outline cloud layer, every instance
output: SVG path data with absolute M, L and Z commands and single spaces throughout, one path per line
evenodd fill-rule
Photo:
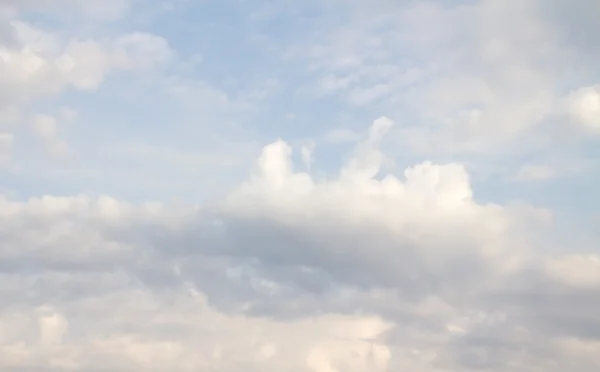
M 409 368 L 418 371 L 470 370 L 516 371 L 576 369 L 589 372 L 598 367 L 600 296 L 599 256 L 592 253 L 549 253 L 550 242 L 545 237 L 552 225 L 551 213 L 525 205 L 482 204 L 474 200 L 468 174 L 461 165 L 423 163 L 407 169 L 401 179 L 379 172 L 383 156 L 376 144 L 392 123 L 383 117 L 374 123 L 336 178 L 321 180 L 294 170 L 290 146 L 281 139 L 265 147 L 250 178 L 222 202 L 208 209 L 156 204 L 133 205 L 106 197 L 47 197 L 21 202 L 2 199 L 0 236 L 2 261 L 2 366 L 10 370 L 166 370 L 170 369 L 223 371 L 276 369 L 294 371 L 383 371 Z
M 132 371 L 439 372 L 462 371 L 514 372 L 597 371 L 600 367 L 600 262 L 596 190 L 589 188 L 600 180 L 595 147 L 600 130 L 598 1 L 493 0 L 394 2 L 290 2 L 150 1 L 0 0 L 0 369 L 8 371 Z

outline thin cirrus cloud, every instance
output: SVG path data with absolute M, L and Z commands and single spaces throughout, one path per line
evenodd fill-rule
M 600 260 L 597 234 L 588 229 L 593 193 L 585 194 L 581 185 L 597 181 L 597 162 L 589 145 L 597 141 L 600 104 L 593 35 L 597 24 L 589 20 L 595 1 L 569 6 L 563 1 L 454 1 L 346 3 L 238 3 L 173 1 L 166 5 L 140 1 L 85 2 L 66 1 L 0 1 L 0 365 L 6 371 L 320 371 L 596 371 L 600 366 Z M 555 202 L 558 184 L 564 204 L 581 213 L 574 222 L 578 236 L 563 225 L 568 208 Z

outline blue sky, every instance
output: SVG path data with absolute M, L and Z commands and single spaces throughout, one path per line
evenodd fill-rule
M 530 109 L 520 102 L 510 102 L 511 90 L 520 89 L 518 81 L 494 82 L 511 67 L 533 74 L 538 64 L 546 71 L 530 77 L 523 94 L 556 95 L 555 100 L 595 80 L 594 55 L 569 44 L 563 35 L 536 35 L 534 30 L 528 40 L 516 35 L 501 34 L 508 23 L 489 26 L 489 33 L 504 43 L 515 43 L 488 62 L 482 54 L 481 40 L 465 40 L 451 16 L 461 4 L 411 5 L 412 9 L 401 15 L 396 6 L 382 1 L 371 7 L 359 3 L 277 2 L 179 2 L 165 3 L 142 2 L 116 5 L 112 19 L 95 18 L 95 7 L 77 6 L 70 12 L 36 8 L 22 10 L 20 17 L 57 38 L 60 45 L 73 40 L 100 40 L 138 31 L 162 38 L 164 50 L 154 53 L 169 53 L 168 61 L 141 71 L 115 71 L 108 69 L 95 90 L 89 93 L 67 85 L 57 93 L 27 102 L 28 114 L 55 114 L 58 107 L 67 107 L 77 112 L 76 125 L 60 127 L 72 146 L 80 146 L 77 158 L 94 157 L 89 139 L 99 146 L 94 155 L 99 159 L 66 165 L 67 160 L 48 159 L 38 147 L 35 152 L 26 145 L 28 132 L 16 138 L 14 162 L 25 167 L 44 166 L 44 170 L 99 167 L 108 180 L 117 168 L 114 161 L 102 161 L 106 146 L 132 147 L 132 141 L 193 156 L 222 156 L 204 142 L 230 144 L 229 156 L 243 161 L 256 154 L 265 143 L 280 137 L 292 142 L 319 141 L 333 130 L 361 132 L 378 116 L 392 117 L 399 127 L 388 142 L 392 155 L 402 168 L 420 160 L 475 162 L 473 176 L 490 177 L 507 189 L 522 188 L 507 181 L 527 162 L 546 163 L 568 162 L 563 168 L 577 167 L 577 163 L 594 162 L 594 151 L 582 151 L 585 138 L 561 142 L 554 138 L 542 146 L 529 143 L 537 136 L 548 136 L 544 123 L 552 120 L 552 113 L 544 112 L 540 123 L 518 117 L 516 111 Z M 459 112 L 486 105 L 493 116 L 505 111 L 507 118 L 489 119 L 489 126 L 517 126 L 517 133 L 501 143 L 481 132 L 472 139 L 483 143 L 470 146 L 457 130 L 445 134 L 447 145 L 440 145 L 432 135 L 412 133 L 418 140 L 407 140 L 404 130 L 417 132 L 426 125 L 440 132 L 445 120 L 464 120 Z M 481 84 L 497 84 L 498 102 L 485 102 L 466 90 L 485 74 Z M 38 180 L 20 190 L 21 197 L 43 194 L 45 181 Z M 174 190 L 157 190 L 145 197 L 161 200 L 183 191 L 173 184 Z M 227 166 L 203 174 L 214 176 L 244 171 Z M 82 191 L 104 192 L 88 180 L 78 179 Z M 317 157 L 327 173 L 337 170 L 330 159 Z M 133 194 L 122 179 L 121 185 L 112 185 L 111 192 Z M 570 54 L 578 58 L 553 61 L 551 53 Z M 8 182 L 26 182 L 27 176 L 4 175 Z M 526 43 L 546 42 L 526 56 Z M 450 16 L 429 30 L 425 22 L 435 22 L 446 13 Z M 132 155 L 119 154 L 122 163 L 129 169 Z M 148 171 L 150 177 L 160 177 L 160 163 Z M 580 176 L 560 169 L 555 178 Z M 527 13 L 513 21 L 526 28 Z M 472 62 L 472 69 L 461 71 L 466 57 Z M 521 136 L 520 127 L 538 127 Z M 326 142 L 318 147 L 326 153 L 332 145 Z M 506 5 L 503 13 L 520 12 Z M 444 102 L 435 97 L 430 94 L 445 94 Z M 497 148 L 493 157 L 488 154 L 488 147 Z M 448 101 L 447 94 L 455 95 L 455 102 Z M 593 163 L 585 174 L 594 174 Z M 515 66 L 503 65 L 505 59 Z M 441 147 L 458 147 L 444 151 Z
M 113 368 L 143 368 L 149 357 L 135 358 L 169 341 L 178 351 L 155 360 L 157 368 L 206 366 L 213 372 L 268 368 L 281 370 L 350 371 L 340 355 L 361 355 L 356 364 L 372 371 L 395 370 L 436 371 L 455 370 L 526 371 L 525 365 L 550 370 L 543 358 L 554 354 L 554 367 L 590 371 L 600 365 L 600 333 L 588 338 L 569 325 L 569 317 L 591 322 L 584 297 L 600 298 L 598 257 L 600 201 L 596 196 L 600 170 L 598 143 L 600 139 L 600 3 L 592 0 L 433 0 L 429 1 L 197 0 L 0 0 L 0 204 L 2 257 L 9 262 L 0 271 L 18 292 L 34 291 L 33 300 L 14 294 L 17 307 L 0 309 L 0 325 L 19 316 L 31 339 L 0 339 L 0 365 L 9 369 L 32 364 L 41 371 L 58 366 L 86 370 L 98 356 L 72 342 L 105 347 Z M 176 337 L 177 324 L 128 333 L 114 323 L 105 339 L 84 336 L 94 318 L 77 312 L 88 307 L 87 289 L 107 304 L 126 293 L 135 293 L 164 313 L 193 313 L 193 299 L 202 298 L 202 310 L 224 333 L 207 346 L 187 334 Z M 552 305 L 571 297 L 582 300 L 532 321 L 536 306 L 518 296 L 537 298 L 530 288 L 538 288 Z M 230 336 L 245 329 L 266 329 L 264 346 L 239 345 Z M 479 336 L 505 343 L 507 362 L 472 344 Z M 304 327 L 311 328 L 296 341 L 301 354 L 285 354 L 280 335 Z M 65 297 L 53 297 L 47 288 L 28 287 L 33 279 L 65 284 Z M 320 302 L 324 331 L 304 325 Z M 379 356 L 363 354 L 363 338 L 378 338 Z M 26 343 L 28 357 L 7 356 L 20 340 Z M 185 353 L 197 346 L 212 356 L 202 362 Z M 517 355 L 509 351 L 536 340 L 544 345 Z M 132 319 L 151 312 L 132 305 L 122 318 Z M 236 356 L 227 363 L 217 356 L 229 347 Z M 338 325 L 363 329 L 340 337 Z M 351 337 L 349 349 L 330 340 Z M 429 305 L 436 321 L 419 317 Z M 405 337 L 407 319 L 418 319 Z M 33 330 L 34 319 L 50 329 Z M 409 344 L 420 345 L 419 353 L 410 352 Z M 207 327 L 190 319 L 189 327 Z M 355 315 L 360 309 L 376 318 Z
M 66 4 L 66 8 L 22 7 L 17 17 L 64 44 L 74 40 L 100 41 L 139 31 L 161 39 L 163 49 L 148 52 L 169 54 L 168 60 L 140 71 L 107 70 L 96 88 L 88 93 L 67 84 L 57 92 L 25 103 L 17 109 L 24 115 L 14 144 L 12 166 L 21 170 L 2 172 L 3 184 L 19 199 L 46 194 L 103 193 L 141 200 L 168 200 L 174 198 L 204 200 L 240 181 L 263 145 L 279 137 L 296 144 L 316 142 L 316 170 L 334 175 L 345 152 L 352 148 L 327 141 L 328 134 L 362 132 L 376 117 L 388 116 L 398 123 L 385 145 L 396 164 L 393 171 L 398 174 L 409 165 L 425 160 L 444 162 L 456 160 L 467 165 L 477 186 L 476 195 L 487 202 L 526 198 L 539 205 L 566 210 L 570 216 L 592 218 L 600 206 L 595 198 L 581 197 L 593 193 L 593 180 L 599 177 L 593 138 L 580 138 L 576 128 L 566 127 L 567 118 L 554 119 L 553 108 L 544 108 L 541 119 L 524 117 L 518 111 L 535 110 L 535 95 L 547 95 L 548 105 L 554 106 L 571 91 L 592 84 L 598 76 L 594 52 L 586 49 L 590 33 L 585 22 L 566 33 L 570 20 L 534 13 L 543 30 L 527 29 L 534 6 L 490 5 L 480 13 L 499 11 L 499 20 L 488 25 L 467 24 L 464 31 L 456 19 L 477 11 L 471 2 L 415 3 L 404 7 L 383 1 L 370 6 L 355 2 L 220 2 L 212 1 L 136 2 L 114 1 L 112 6 Z M 78 113 L 72 124 L 58 123 L 61 134 L 75 153 L 58 158 L 49 156 L 27 129 L 31 114 L 55 114 L 63 106 Z M 486 106 L 490 116 L 471 140 L 482 142 L 472 149 L 460 129 L 441 134 L 411 133 L 427 128 L 439 132 L 448 121 L 464 121 L 464 111 Z M 496 82 L 512 67 L 525 73 L 523 97 L 511 102 L 515 90 L 521 90 L 521 81 Z M 469 85 L 496 84 L 496 101 L 482 101 Z M 537 166 L 542 180 L 514 182 L 523 167 Z M 486 128 L 516 126 L 516 134 L 498 142 Z M 507 43 L 498 55 L 486 59 L 484 42 Z M 542 145 L 530 143 L 543 136 L 555 136 Z M 480 41 L 467 28 L 482 27 Z M 581 11 L 573 16 L 585 17 L 588 12 Z M 443 100 L 430 94 L 445 94 Z

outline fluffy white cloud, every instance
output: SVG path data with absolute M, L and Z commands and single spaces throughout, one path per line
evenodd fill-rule
M 384 371 L 406 369 L 425 372 L 456 370 L 527 371 L 533 369 L 595 371 L 598 367 L 597 344 L 600 339 L 598 257 L 593 254 L 548 255 L 544 246 L 551 221 L 549 212 L 522 205 L 479 204 L 474 198 L 468 174 L 460 164 L 438 165 L 426 162 L 407 169 L 402 178 L 379 173 L 384 156 L 377 145 L 393 123 L 384 117 L 374 122 L 367 134 L 335 179 L 320 180 L 294 169 L 291 146 L 281 140 L 265 147 L 250 178 L 223 201 L 209 208 L 158 204 L 133 205 L 107 197 L 46 197 L 21 201 L 0 200 L 0 328 L 0 365 L 6 369 L 32 368 L 42 371 L 59 369 L 137 371 L 195 370 L 230 371 L 244 370 L 335 371 Z
M 134 33 L 111 40 L 82 40 L 74 39 L 64 43 L 54 35 L 34 28 L 22 22 L 12 22 L 11 26 L 15 29 L 19 42 L 19 47 L 0 46 L 0 60 L 3 85 L 0 94 L 0 105 L 4 106 L 17 103 L 21 103 L 59 93 L 63 88 L 71 86 L 84 91 L 95 90 L 112 70 L 129 70 L 148 67 L 168 61 L 172 53 L 166 40 L 154 35 L 142 33 Z

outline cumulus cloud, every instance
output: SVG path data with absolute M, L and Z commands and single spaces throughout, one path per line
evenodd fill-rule
M 32 368 L 39 370 L 70 369 L 81 370 L 168 370 L 172 368 L 191 369 L 204 368 L 217 371 L 274 368 L 323 371 L 342 368 L 355 371 L 384 371 L 389 363 L 390 352 L 380 335 L 391 327 L 391 323 L 376 315 L 344 314 L 325 314 L 289 322 L 220 312 L 212 307 L 193 282 L 186 280 L 179 270 L 171 269 L 147 246 L 132 244 L 134 237 L 150 226 L 174 233 L 194 218 L 194 210 L 165 209 L 159 205 L 132 206 L 108 197 L 92 198 L 81 196 L 73 198 L 44 197 L 23 203 L 2 200 L 1 254 L 4 303 L 0 312 L 0 324 L 3 330 L 0 340 L 0 364 L 7 369 Z M 41 266 L 30 272 L 31 265 Z
M 240 255 L 253 255 L 252 249 L 259 250 L 267 265 L 299 264 L 328 272 L 335 279 L 365 288 L 382 286 L 425 295 L 431 290 L 440 291 L 448 281 L 458 281 L 469 287 L 482 285 L 484 280 L 509 273 L 523 264 L 522 259 L 527 256 L 527 237 L 522 235 L 518 224 L 525 223 L 532 227 L 546 223 L 549 217 L 545 211 L 524 210 L 520 207 L 504 207 L 497 205 L 480 205 L 474 201 L 468 174 L 461 164 L 438 165 L 426 162 L 407 169 L 402 180 L 392 175 L 379 174 L 383 156 L 376 143 L 392 124 L 388 119 L 383 118 L 374 122 L 367 136 L 340 172 L 339 179 L 316 183 L 308 173 L 295 172 L 291 160 L 291 147 L 281 140 L 266 147 L 258 162 L 258 171 L 240 189 L 232 193 L 226 203 L 226 209 L 233 220 L 225 225 L 224 238 L 234 241 L 224 247 Z M 240 222 L 248 219 L 264 222 L 251 228 Z M 529 221 L 521 221 L 520 213 L 528 216 Z M 478 273 L 482 276 L 480 280 L 471 280 Z
M 131 204 L 105 196 L 46 197 L 22 201 L 0 199 L 1 308 L 0 364 L 6 369 L 33 368 L 37 370 L 197 370 L 229 371 L 270 369 L 296 371 L 385 371 L 407 369 L 418 371 L 466 370 L 525 371 L 533 369 L 594 371 L 598 366 L 600 283 L 597 273 L 599 258 L 594 253 L 547 254 L 552 218 L 549 212 L 525 205 L 477 203 L 468 174 L 462 165 L 425 162 L 406 169 L 402 177 L 379 172 L 383 155 L 377 144 L 394 123 L 384 118 L 375 121 L 336 177 L 317 181 L 311 174 L 295 170 L 291 146 L 281 139 L 265 147 L 250 177 L 224 200 L 205 207 L 168 204 Z

